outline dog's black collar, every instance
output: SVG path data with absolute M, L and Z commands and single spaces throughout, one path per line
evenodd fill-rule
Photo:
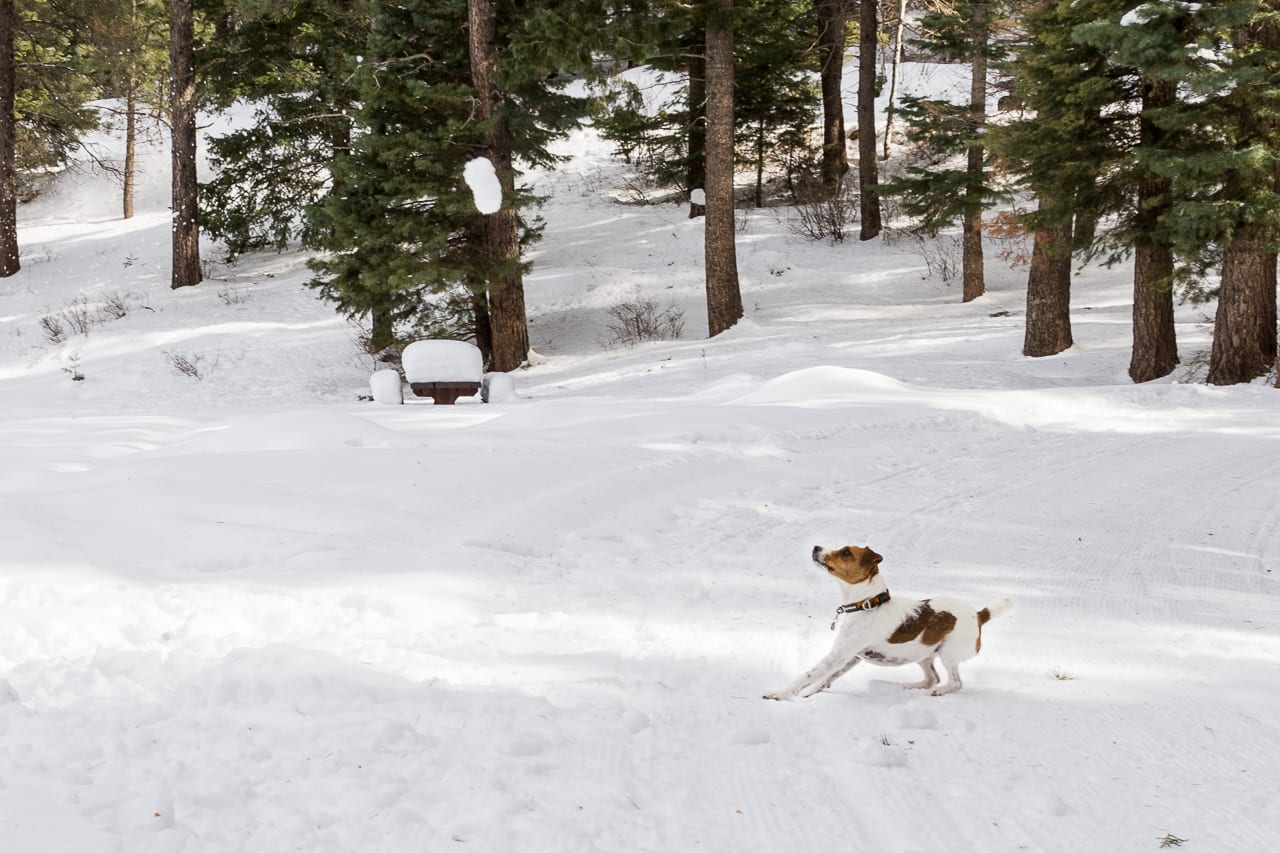
M 835 630 L 836 625 L 842 615 L 852 612 L 868 611 L 882 605 L 890 600 L 890 593 L 886 590 L 875 596 L 858 601 L 844 604 L 837 608 L 835 618 L 831 624 L 831 630 Z

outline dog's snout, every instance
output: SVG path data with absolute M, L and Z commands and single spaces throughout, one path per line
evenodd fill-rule
M 812 559 L 816 561 L 820 560 L 823 550 L 822 546 L 818 545 L 814 545 L 812 552 Z

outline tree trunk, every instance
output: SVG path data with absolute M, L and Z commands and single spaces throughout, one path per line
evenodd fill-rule
M 846 0 L 815 0 L 813 5 L 817 23 L 818 49 L 823 111 L 823 141 L 821 175 L 823 187 L 834 193 L 839 189 L 845 174 L 849 170 L 843 107 L 842 76 L 846 33 L 845 6 Z
M 1133 324 L 1133 347 L 1129 375 L 1133 382 L 1145 382 L 1169 375 L 1178 363 L 1174 321 L 1172 284 L 1174 264 L 1172 252 L 1167 242 L 1158 236 L 1158 222 L 1168 212 L 1170 187 L 1167 179 L 1148 174 L 1138 184 L 1137 213 L 1133 222 L 1138 235 L 1157 235 L 1140 239 L 1135 246 Z M 1176 97 L 1176 85 L 1167 81 L 1145 80 L 1142 89 L 1142 111 L 1139 124 L 1140 144 L 1144 147 L 1160 147 L 1162 133 L 1150 118 L 1151 111 L 1174 104 Z
M 713 0 L 706 35 L 706 173 L 705 270 L 709 335 L 714 336 L 733 326 L 744 315 L 736 259 L 734 208 L 734 39 L 730 16 L 734 0 Z
M 125 152 L 123 168 L 122 195 L 122 217 L 127 220 L 134 217 L 136 162 L 136 140 L 138 75 L 136 57 L 139 48 L 135 40 L 128 45 L 129 57 L 125 70 Z M 130 22 L 131 32 L 135 34 L 140 30 L 137 12 L 137 0 L 132 0 L 130 7 Z
M 14 46 L 16 19 L 14 0 L 0 0 L 0 277 L 10 277 L 20 271 L 20 254 L 17 235 L 17 201 L 15 153 L 15 111 L 16 73 L 14 57 Z
M 135 82 L 131 76 L 126 86 L 125 120 L 126 124 L 125 141 L 125 153 L 123 169 L 122 214 L 124 219 L 129 219 L 134 217 L 136 161 L 136 119 L 137 107 Z
M 986 181 L 984 164 L 985 150 L 981 143 L 970 147 L 967 153 L 967 181 L 965 207 L 962 222 L 962 259 L 963 301 L 967 302 L 977 298 L 985 293 L 985 275 L 982 236 L 983 189 Z M 985 1 L 973 4 L 972 36 L 975 52 L 971 68 L 970 112 L 976 138 L 981 139 L 981 133 L 986 124 L 987 79 L 988 65 L 986 47 L 989 36 L 989 12 Z
M 490 369 L 502 372 L 514 370 L 527 361 L 529 346 L 519 242 L 519 222 L 513 202 L 515 192 L 512 138 L 503 96 L 492 84 L 496 35 L 496 7 L 493 0 L 468 0 L 469 44 L 472 82 L 476 100 L 477 117 L 485 127 L 484 151 L 495 167 L 503 194 L 502 208 L 498 212 L 484 216 L 481 251 L 492 261 L 493 274 L 489 282 L 488 296 L 493 354 Z
M 1276 320 L 1276 260 L 1274 255 L 1265 251 L 1257 238 L 1257 226 L 1245 225 L 1237 229 L 1234 239 L 1225 251 L 1222 266 L 1221 283 L 1208 378 L 1209 384 L 1224 385 L 1248 382 L 1269 372 L 1275 362 L 1277 351 Z
M 194 0 L 170 0 L 170 45 L 172 201 L 172 267 L 171 288 L 197 285 L 202 279 L 199 249 L 198 209 L 198 190 L 196 166 L 196 149 L 197 135 L 195 105 L 194 36 Z
M 1071 251 L 1072 230 L 1069 222 L 1037 228 L 1034 233 L 1032 254 L 1028 282 L 1026 323 L 1023 354 L 1030 357 L 1041 357 L 1057 354 L 1071 347 L 1073 343 L 1070 319 Z
M 899 0 L 893 45 L 893 57 L 891 66 L 890 85 L 886 115 L 886 124 L 883 140 L 883 157 L 886 161 L 890 156 L 890 151 L 895 102 L 897 93 L 899 73 L 904 54 L 903 41 L 905 26 L 905 17 L 907 10 L 907 0 Z
M 1135 382 L 1145 382 L 1168 375 L 1178 365 L 1171 285 L 1174 267 L 1172 253 L 1164 247 L 1139 246 L 1135 249 L 1134 282 L 1133 330 L 1134 343 L 1129 372 L 1130 378 Z
M 692 197 L 693 190 L 702 189 L 705 194 L 706 174 L 706 100 L 707 96 L 706 59 L 701 52 L 702 44 L 690 49 L 688 60 L 688 96 L 689 122 L 687 132 L 687 143 L 688 151 L 686 189 Z M 706 203 L 695 203 L 690 199 L 689 218 L 697 218 L 706 214 Z
M 859 31 L 859 70 L 857 112 L 858 120 L 860 215 L 861 220 L 860 239 L 864 241 L 876 238 L 881 232 L 881 211 L 878 190 L 878 167 L 875 118 L 876 56 L 878 29 L 878 0 L 860 0 Z

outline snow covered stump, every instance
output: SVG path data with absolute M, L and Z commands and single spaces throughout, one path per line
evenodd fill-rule
M 461 396 L 473 396 L 480 390 L 483 373 L 483 359 L 479 349 L 470 343 L 450 340 L 424 340 L 411 343 L 402 353 L 402 368 L 413 392 L 418 397 L 431 397 L 437 405 L 452 405 Z

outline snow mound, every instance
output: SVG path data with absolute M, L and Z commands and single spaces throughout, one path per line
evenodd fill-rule
M 809 405 L 820 402 L 854 401 L 866 397 L 881 398 L 888 394 L 899 395 L 908 393 L 909 388 L 906 384 L 876 372 L 860 369 L 829 366 L 820 366 L 792 371 L 765 382 L 757 389 L 735 400 L 738 405 Z
M 381 404 L 394 405 L 403 404 L 403 389 L 400 375 L 398 371 L 389 368 L 376 371 L 370 376 L 370 387 L 373 400 Z

